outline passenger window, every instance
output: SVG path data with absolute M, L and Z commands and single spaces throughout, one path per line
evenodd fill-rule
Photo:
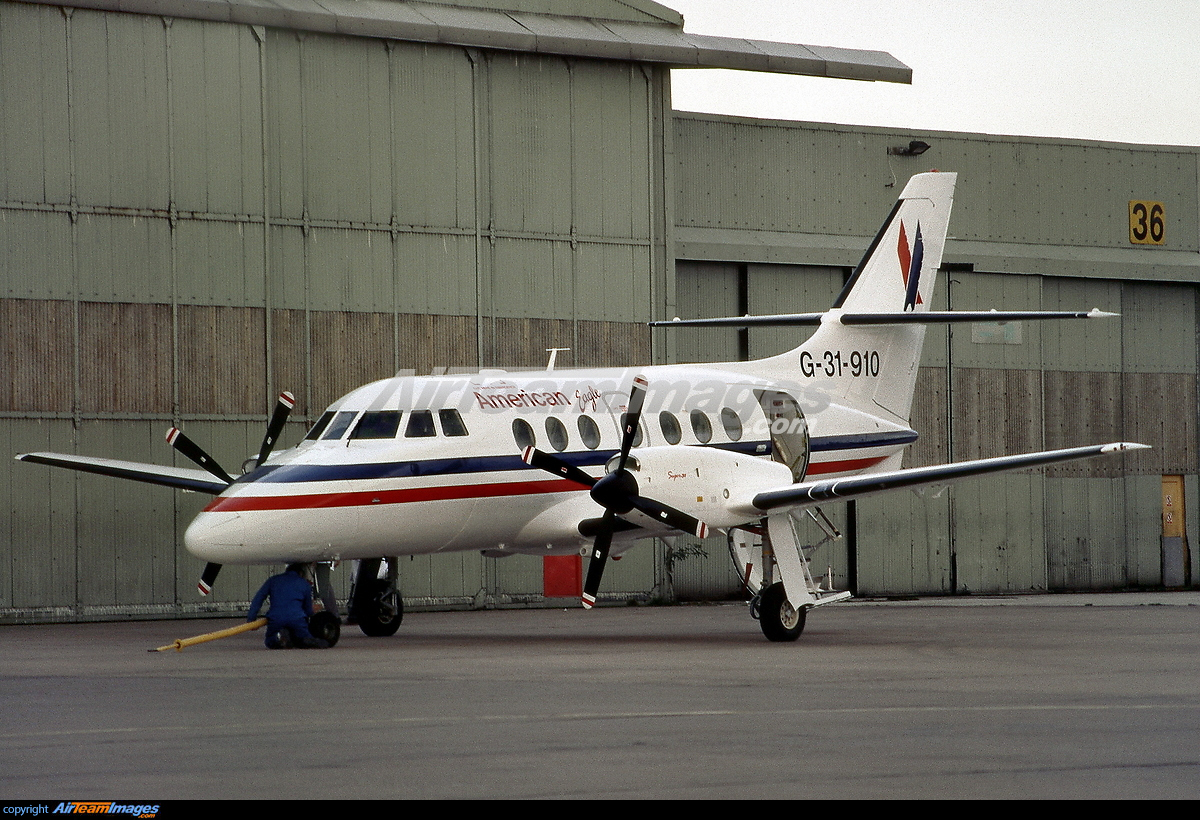
M 566 449 L 568 445 L 568 434 L 566 429 L 562 422 L 556 417 L 547 417 L 545 424 L 546 432 L 551 445 L 555 450 L 560 452 Z
M 640 447 L 643 441 L 643 432 L 640 418 L 635 432 L 631 447 Z M 621 435 L 623 441 L 628 413 L 621 413 Z
M 664 437 L 668 444 L 674 445 L 679 443 L 681 439 L 681 427 L 675 415 L 667 411 L 663 411 L 659 414 L 660 428 Z
M 371 411 L 363 414 L 351 434 L 350 439 L 390 439 L 396 437 L 401 419 L 401 411 Z
M 706 414 L 699 409 L 691 410 L 690 417 L 690 421 L 693 432 L 697 440 L 701 443 L 708 443 L 712 437 L 712 429 L 711 424 Z
M 742 436 L 742 423 L 736 412 L 729 408 L 723 408 L 721 412 L 721 419 L 726 435 L 732 441 L 738 441 Z
M 536 442 L 535 433 L 530 425 L 522 419 L 515 419 L 512 424 L 512 429 L 515 441 L 519 449 L 523 450 L 528 447 L 536 447 Z
M 591 417 L 582 415 L 578 417 L 577 425 L 580 435 L 583 442 L 586 447 L 593 450 L 599 446 L 600 442 L 600 431 L 596 423 Z
M 334 411 L 326 411 L 318 420 L 308 432 L 305 436 L 305 440 L 316 440 L 320 438 L 321 434 L 326 428 L 335 415 Z
M 431 437 L 436 436 L 436 431 L 433 420 L 432 411 L 428 410 L 420 410 L 410 412 L 409 420 L 405 432 L 405 437 Z
M 341 411 L 336 414 L 325 433 L 320 437 L 324 440 L 334 440 L 339 439 L 343 436 L 353 420 L 357 415 L 357 411 Z
M 438 411 L 439 418 L 442 428 L 443 434 L 447 436 L 467 436 L 468 432 L 461 416 L 457 409 L 442 409 Z

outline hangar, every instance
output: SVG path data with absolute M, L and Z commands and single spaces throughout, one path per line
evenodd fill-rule
M 299 399 L 285 445 L 346 389 L 403 370 L 544 366 L 547 347 L 571 348 L 559 366 L 734 359 L 774 352 L 796 341 L 782 330 L 654 332 L 644 322 L 664 318 L 827 307 L 908 175 L 932 166 L 961 173 L 941 308 L 1105 308 L 1123 316 L 1098 328 L 975 326 L 930 334 L 918 389 L 916 464 L 1123 438 L 1154 444 L 1147 454 L 965 484 L 937 497 L 889 497 L 826 510 L 844 537 L 818 554 L 840 584 L 863 594 L 970 593 L 1183 586 L 1199 576 L 1187 508 L 1196 509 L 1197 287 L 1200 278 L 1199 151 L 1192 149 L 877 129 L 683 114 L 670 108 L 670 68 L 708 66 L 907 83 L 911 72 L 887 54 L 691 35 L 676 12 L 648 0 L 461 0 L 439 3 L 386 0 L 90 0 L 68 3 L 0 1 L 0 236 L 2 240 L 0 439 L 8 453 L 54 450 L 167 462 L 163 430 L 177 423 L 229 465 L 255 450 L 274 395 L 287 388 Z M 5 623 L 240 612 L 267 570 L 229 567 L 211 601 L 194 593 L 200 563 L 182 550 L 182 529 L 204 502 L 194 495 L 11 463 L 0 478 L 2 561 L 0 617 Z M 552 599 L 541 559 L 450 555 L 404 561 L 401 591 L 413 607 L 537 605 Z M 607 576 L 612 598 L 730 597 L 738 587 L 720 538 L 635 549 Z

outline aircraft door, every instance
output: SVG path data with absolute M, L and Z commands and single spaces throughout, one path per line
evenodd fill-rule
M 806 472 L 810 455 L 809 433 L 806 420 L 796 399 L 784 391 L 758 391 L 758 398 L 768 426 L 772 447 L 772 459 L 787 466 L 791 471 L 794 483 L 802 481 Z

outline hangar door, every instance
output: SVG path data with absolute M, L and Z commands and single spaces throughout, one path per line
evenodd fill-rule
M 835 585 L 865 594 L 1030 592 L 1051 589 L 1115 589 L 1163 584 L 1159 492 L 1162 475 L 1195 476 L 1197 456 L 1197 288 L 1193 285 L 982 273 L 966 269 L 944 278 L 933 306 L 938 309 L 1073 309 L 1096 306 L 1122 314 L 1104 322 L 984 324 L 928 329 L 911 420 L 921 437 L 904 459 L 907 467 L 1115 440 L 1142 441 L 1155 449 L 1127 456 L 1058 465 L 1039 472 L 1009 474 L 960 483 L 944 492 L 888 494 L 824 510 L 847 537 L 814 554 L 814 574 L 833 568 Z M 836 268 L 697 262 L 678 262 L 676 315 L 687 317 L 815 311 L 827 308 L 841 287 L 843 272 Z M 808 330 L 775 328 L 750 330 L 682 329 L 672 332 L 677 361 L 723 361 L 774 355 L 801 343 Z M 735 593 L 738 583 L 721 537 L 690 543 L 671 560 L 676 596 L 712 598 Z M 822 539 L 816 525 L 805 523 L 810 544 Z

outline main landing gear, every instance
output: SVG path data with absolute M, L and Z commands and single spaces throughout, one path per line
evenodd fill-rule
M 403 619 L 403 604 L 398 587 L 398 561 L 396 557 L 360 560 L 351 590 L 348 623 L 356 623 L 364 634 L 373 637 L 386 637 L 396 633 Z
M 398 559 L 394 557 L 360 560 L 352 583 L 348 607 L 347 624 L 357 624 L 366 635 L 373 637 L 386 637 L 396 633 L 403 619 L 403 604 L 398 588 Z M 315 592 L 323 604 L 323 611 L 316 612 L 309 621 L 309 631 L 314 637 L 327 641 L 331 647 L 339 641 L 342 622 L 331 579 L 331 563 L 318 561 L 313 567 Z
M 792 642 L 797 640 L 805 627 L 808 610 L 851 597 L 851 593 L 832 590 L 832 575 L 822 583 L 814 579 L 809 568 L 809 552 L 827 541 L 839 538 L 840 534 L 826 516 L 817 509 L 807 513 L 825 533 L 825 538 L 816 545 L 806 546 L 801 543 L 795 528 L 795 521 L 787 514 L 768 516 L 759 526 L 730 529 L 728 539 L 730 553 L 746 588 L 754 596 L 751 601 L 751 614 L 759 623 L 764 636 L 771 642 Z
M 807 608 L 795 609 L 788 600 L 781 581 L 771 585 L 752 601 L 752 616 L 758 618 L 763 635 L 773 642 L 788 642 L 797 640 L 804 629 L 806 621 Z

